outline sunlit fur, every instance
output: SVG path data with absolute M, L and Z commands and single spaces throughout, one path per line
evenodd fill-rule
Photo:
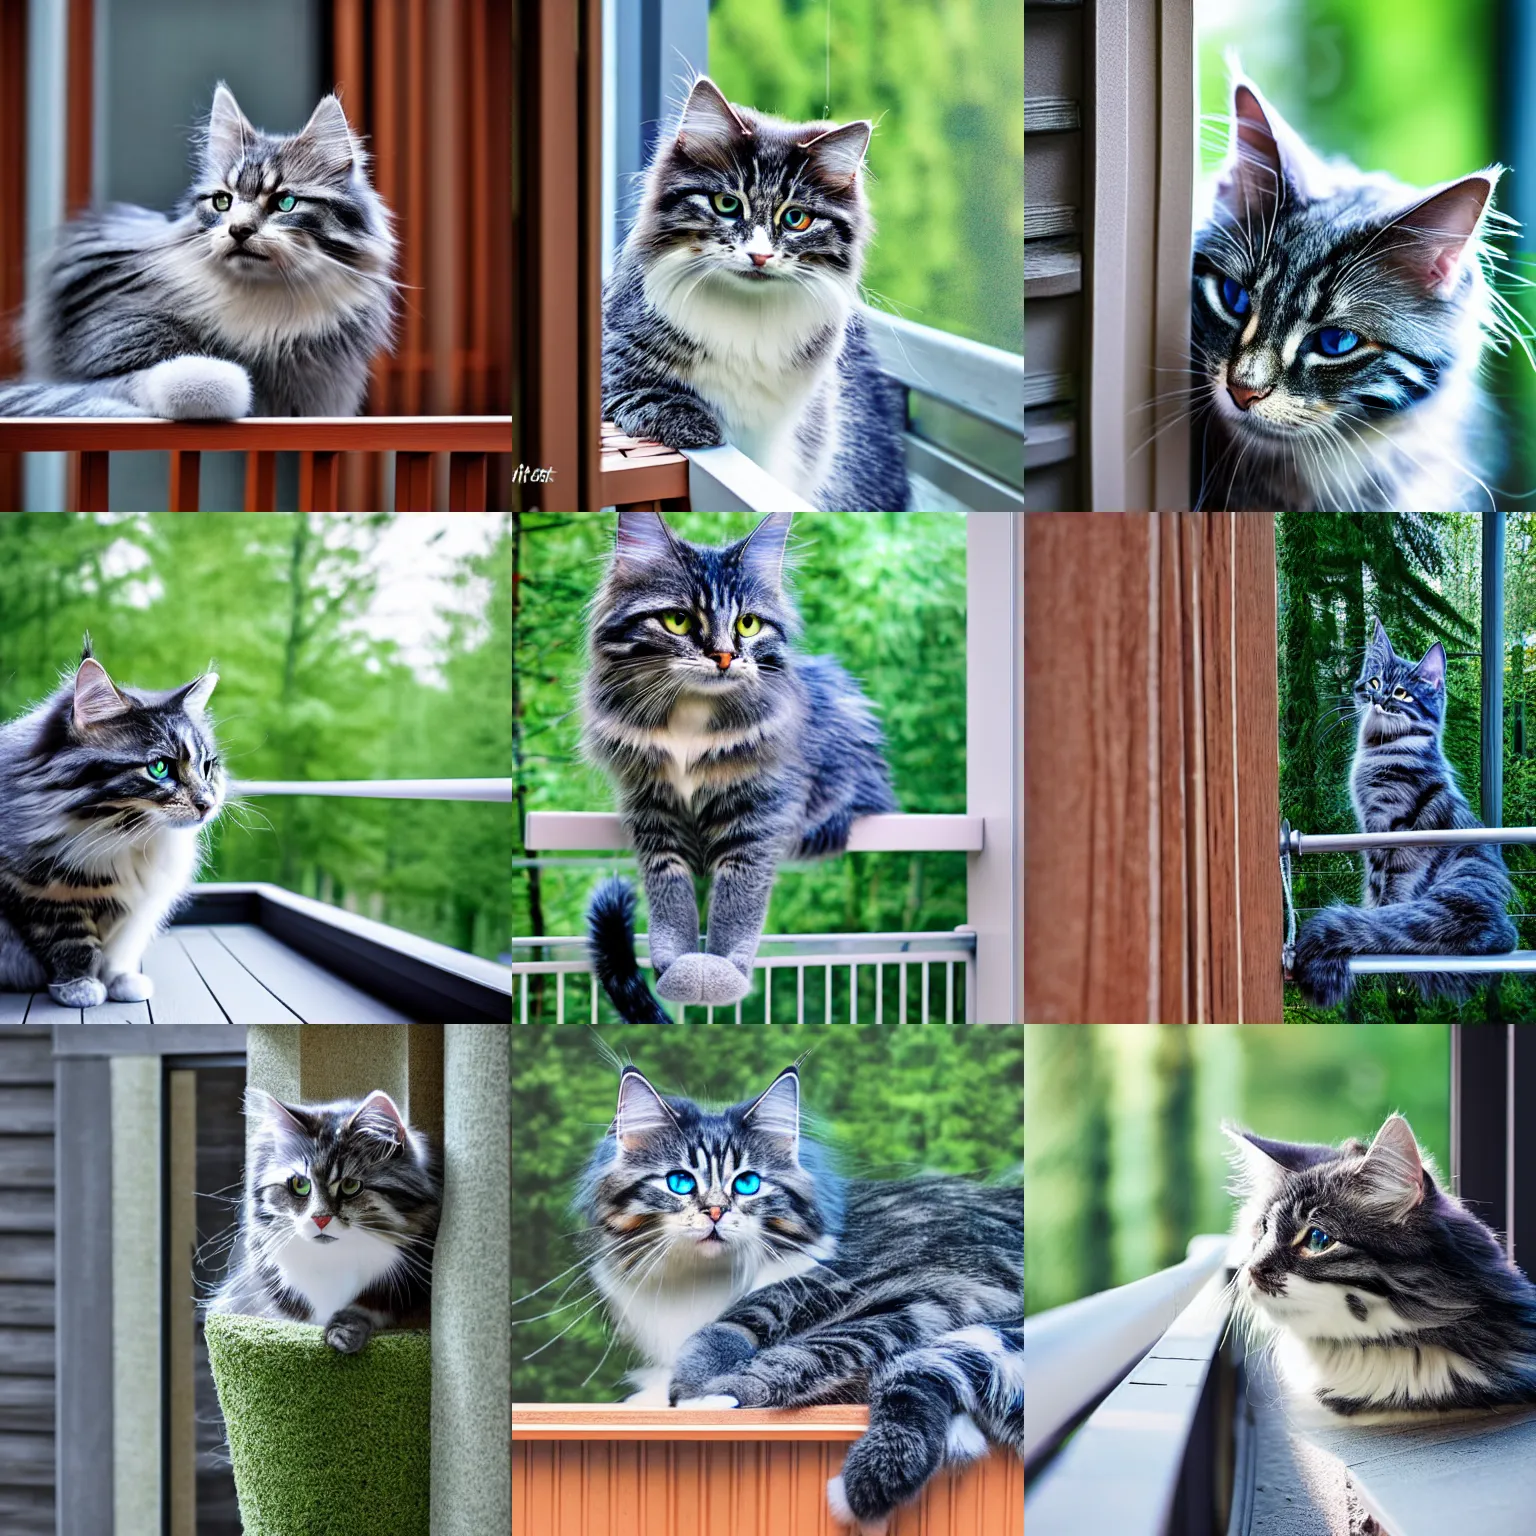
M 95 1006 L 107 1000 L 140 1001 L 152 995 L 152 985 L 140 970 L 143 952 L 189 891 L 202 856 L 200 833 L 220 813 L 227 783 L 206 705 L 218 678 L 212 672 L 172 690 L 155 692 L 116 686 L 92 655 L 88 638 L 81 664 L 47 700 L 0 731 L 0 991 L 47 986 L 55 1001 L 69 1007 Z M 161 759 L 167 776 L 157 782 L 148 769 Z
M 26 379 L 0 387 L 0 415 L 239 417 L 249 415 L 355 415 L 362 406 L 372 360 L 391 345 L 395 310 L 395 244 L 389 211 L 368 181 L 366 156 L 334 95 L 323 99 L 304 128 L 292 136 L 271 135 L 250 125 L 222 83 L 215 95 L 210 121 L 195 147 L 194 183 L 171 215 L 122 204 L 92 210 L 65 226 L 30 287 L 26 321 Z M 290 192 L 298 201 L 286 212 L 277 205 Z M 227 211 L 213 205 L 226 195 L 232 200 Z
M 1194 238 L 1192 337 L 1195 383 L 1194 435 L 1198 506 L 1260 510 L 1433 510 L 1490 505 L 1487 408 L 1477 378 L 1485 348 L 1524 344 L 1523 323 L 1488 281 L 1496 255 L 1488 236 L 1504 218 L 1490 208 L 1498 166 L 1438 188 L 1419 189 L 1315 155 L 1246 79 L 1234 86 L 1231 150 Z M 1324 328 L 1354 332 L 1360 343 L 1341 356 L 1326 355 L 1318 338 Z M 1246 309 L 1237 314 L 1222 293 L 1225 278 L 1248 294 Z
M 834 1514 L 873 1530 L 947 1462 L 970 1460 L 993 1442 L 1023 1452 L 1022 1191 L 931 1174 L 890 1182 L 839 1179 L 801 1128 L 798 1073 L 787 1068 L 759 1096 L 717 1111 L 656 1090 L 636 1067 L 621 1076 L 617 1115 L 587 1168 L 576 1204 L 588 1225 L 589 1273 L 616 1329 L 648 1360 L 635 1401 L 723 1407 L 788 1407 L 841 1402 L 870 1404 L 870 1430 L 852 1446 L 829 1495 Z M 669 1173 L 687 1173 L 697 1187 L 682 1195 L 668 1188 Z M 761 1179 L 755 1194 L 736 1193 L 734 1183 L 745 1172 Z
M 907 505 L 901 393 L 882 375 L 856 309 L 863 256 L 873 230 L 862 182 L 871 124 L 787 123 L 727 102 L 708 78 L 699 79 L 677 121 L 663 134 L 646 175 L 642 202 L 604 295 L 603 409 L 625 432 L 685 449 L 732 442 L 806 500 L 826 510 L 903 510 Z M 736 199 L 723 213 L 713 199 Z
M 798 657 L 791 644 L 800 622 L 782 572 L 791 515 L 774 513 L 743 540 L 720 549 L 677 538 L 657 513 L 619 513 L 614 558 L 592 606 L 585 699 L 585 750 L 613 776 L 642 871 L 648 903 L 650 953 L 661 996 L 679 1003 L 734 1003 L 746 993 L 779 861 L 835 854 L 844 849 L 853 817 L 896 809 L 880 731 L 856 682 L 830 657 Z M 594 968 L 624 1019 L 642 1022 L 667 1019 L 635 966 L 629 888 L 620 880 L 600 886 L 589 914 Z M 712 877 L 706 953 L 701 955 L 693 875 Z M 689 633 L 669 633 L 662 616 L 673 610 L 689 615 Z M 758 618 L 762 626 L 752 636 L 738 633 L 742 615 Z
M 1355 1139 L 1336 1147 L 1276 1142 L 1228 1125 L 1242 1206 L 1234 1229 L 1235 1299 L 1240 1313 L 1273 1347 L 1287 1385 L 1337 1414 L 1358 1417 L 1536 1402 L 1536 1289 L 1506 1256 L 1495 1235 L 1445 1190 L 1402 1116 L 1389 1116 L 1370 1146 Z M 1306 1244 L 1313 1227 L 1331 1240 L 1314 1253 Z
M 407 1125 L 390 1095 L 378 1090 L 361 1100 L 319 1105 L 287 1105 L 258 1089 L 247 1092 L 246 1111 L 250 1126 L 241 1230 L 228 1276 L 210 1303 L 212 1310 L 324 1325 L 326 1342 L 342 1353 L 356 1353 L 379 1328 L 425 1326 L 429 1317 L 433 1249 L 440 1215 L 441 1177 L 436 1157 L 422 1134 Z M 290 1181 L 308 1179 L 309 1190 L 297 1194 Z M 361 1187 L 348 1193 L 349 1180 Z
M 1513 950 L 1519 936 L 1505 909 L 1513 891 L 1497 845 L 1377 848 L 1365 853 L 1362 906 L 1333 905 L 1310 918 L 1299 931 L 1293 974 L 1306 997 L 1323 1007 L 1340 1003 L 1350 990 L 1349 956 L 1363 954 L 1488 954 Z M 1359 727 L 1350 788 L 1360 830 L 1367 832 L 1462 829 L 1481 826 L 1459 790 L 1441 744 L 1445 706 L 1445 655 L 1438 641 L 1419 662 L 1398 657 L 1378 619 L 1353 692 Z M 1465 998 L 1477 980 L 1453 973 L 1414 976 L 1423 994 Z

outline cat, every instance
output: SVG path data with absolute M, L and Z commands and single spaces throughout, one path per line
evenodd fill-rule
M 1509 1260 L 1496 1236 L 1438 1182 L 1405 1117 L 1393 1113 L 1369 1145 L 1353 1139 L 1337 1147 L 1270 1141 L 1228 1124 L 1243 1203 L 1234 1235 L 1238 1307 L 1277 1340 L 1276 1357 L 1286 1383 L 1336 1414 L 1352 1417 L 1536 1402 L 1536 1288 Z
M 357 1353 L 379 1328 L 424 1327 L 429 1322 L 432 1263 L 441 1205 L 441 1172 L 436 1154 L 422 1133 L 409 1127 L 389 1094 L 376 1090 L 360 1101 L 307 1106 L 287 1104 L 260 1090 L 248 1089 L 245 1111 L 254 1128 L 248 1142 L 242 1221 L 229 1274 L 209 1303 L 209 1310 L 321 1325 L 326 1343 L 340 1353 Z
M 659 1092 L 635 1066 L 621 1072 L 616 1118 L 585 1172 L 576 1206 L 588 1224 L 589 1271 L 616 1328 L 649 1362 L 630 1401 L 724 1408 L 868 1402 L 871 1424 L 827 1489 L 832 1512 L 843 1522 L 877 1530 L 893 1508 L 916 1496 L 941 1465 L 974 1459 L 992 1442 L 1023 1453 L 1023 1190 L 932 1174 L 891 1182 L 840 1180 L 801 1128 L 799 1071 L 789 1066 L 758 1096 L 716 1112 Z
M 324 97 L 303 129 L 291 137 L 272 136 L 248 123 L 229 89 L 220 82 L 198 151 L 195 181 L 172 215 L 121 204 L 87 212 L 65 227 L 30 290 L 25 329 L 27 379 L 0 386 L 0 416 L 145 416 L 197 419 L 298 415 L 353 416 L 362 408 L 373 358 L 392 345 L 395 305 L 393 216 L 367 180 L 367 161 L 335 95 Z
M 605 290 L 602 356 L 602 411 L 626 433 L 687 449 L 732 442 L 803 499 L 824 510 L 904 510 L 909 502 L 902 438 L 906 412 L 901 390 L 882 373 L 856 307 L 864 253 L 873 231 L 862 178 L 872 124 L 790 123 L 729 103 L 707 76 L 695 82 L 675 129 L 664 135 L 646 175 L 641 205 Z
M 620 512 L 613 559 L 592 606 L 584 699 L 586 752 L 613 775 L 639 861 L 648 901 L 650 956 L 660 997 L 679 1003 L 730 1004 L 746 996 L 778 862 L 836 854 L 844 849 L 853 817 L 897 810 L 878 726 L 859 687 L 832 657 L 799 657 L 790 648 L 799 620 L 782 571 L 792 514 L 770 514 L 742 541 L 720 549 L 682 541 L 656 512 Z M 588 912 L 593 971 L 626 1022 L 667 1022 L 667 1016 L 637 968 L 634 951 L 634 892 L 616 876 L 598 886 Z M 706 953 L 701 954 L 693 875 L 712 876 Z
M 1306 998 L 1324 1008 L 1341 1002 L 1350 990 L 1349 956 L 1374 953 L 1491 954 L 1515 949 L 1519 936 L 1505 909 L 1513 891 L 1498 847 L 1484 844 L 1370 849 L 1364 856 L 1365 876 L 1361 907 L 1332 905 L 1311 917 L 1300 929 L 1292 973 Z M 1444 648 L 1436 641 L 1418 663 L 1397 657 L 1378 617 L 1354 691 L 1359 727 L 1350 791 L 1362 832 L 1462 829 L 1481 826 L 1461 794 L 1441 744 L 1446 705 Z M 1446 973 L 1414 976 L 1425 997 L 1440 994 L 1463 1000 L 1477 984 L 1473 978 Z
M 1502 171 L 1495 166 L 1428 190 L 1317 157 L 1250 82 L 1239 78 L 1234 87 L 1230 154 L 1194 243 L 1192 314 L 1198 506 L 1240 510 L 1442 510 L 1480 505 L 1489 499 L 1476 468 L 1487 432 L 1486 407 L 1476 376 L 1486 347 L 1505 348 L 1522 326 L 1489 281 L 1492 226 L 1510 223 L 1489 206 Z
M 152 980 L 140 972 L 144 951 L 189 891 L 201 859 L 200 831 L 218 817 L 228 786 L 206 705 L 219 677 L 211 671 L 173 690 L 153 692 L 117 686 L 94 656 L 87 634 L 79 667 L 46 701 L 0 730 L 0 881 L 0 991 L 46 988 L 56 1003 L 73 1008 L 94 1007 L 108 1000 L 139 1002 L 153 996 Z

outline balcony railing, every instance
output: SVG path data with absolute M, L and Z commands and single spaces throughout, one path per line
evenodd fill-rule
M 0 454 L 63 451 L 74 455 L 70 511 L 108 511 L 109 452 L 170 452 L 168 511 L 199 511 L 200 457 L 202 452 L 233 451 L 245 454 L 243 511 L 275 510 L 277 452 L 300 453 L 299 511 L 337 511 L 340 497 L 340 454 L 354 452 L 387 454 L 392 460 L 395 511 L 439 511 L 434 455 L 448 455 L 446 511 L 486 510 L 490 457 L 511 452 L 510 416 L 449 417 L 381 416 L 354 418 L 255 418 L 219 423 L 177 422 L 151 419 L 15 418 L 0 420 Z

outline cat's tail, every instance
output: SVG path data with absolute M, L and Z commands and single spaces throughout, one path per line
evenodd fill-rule
M 617 875 L 599 884 L 587 909 L 588 947 L 593 971 L 625 1023 L 667 1023 L 672 1022 L 649 987 L 636 960 L 634 927 L 635 897 L 632 885 Z
M 1023 1312 L 1000 1321 L 966 1326 L 938 1336 L 932 1343 L 899 1356 L 871 1379 L 869 1429 L 849 1450 L 841 1474 L 828 1483 L 828 1501 L 834 1517 L 866 1533 L 882 1531 L 892 1510 L 916 1496 L 941 1465 L 963 1463 L 984 1455 L 993 1443 L 1023 1454 L 1024 1430 Z

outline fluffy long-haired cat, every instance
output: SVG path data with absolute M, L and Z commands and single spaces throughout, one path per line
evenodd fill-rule
M 871 1423 L 828 1488 L 833 1514 L 876 1532 L 894 1508 L 915 1496 L 942 1465 L 979 1457 L 990 1442 L 1023 1452 L 1022 1191 L 953 1177 L 922 1176 L 891 1182 L 841 1181 L 800 1126 L 799 1073 L 791 1066 L 754 1098 L 715 1112 L 683 1097 L 664 1096 L 632 1065 L 621 1075 L 616 1118 L 587 1168 L 577 1205 L 589 1224 L 589 1269 L 615 1327 L 649 1361 L 633 1401 L 727 1408 L 868 1402 Z
M 1293 975 L 1306 997 L 1321 1006 L 1334 1006 L 1350 991 L 1349 957 L 1362 954 L 1490 954 L 1514 949 L 1519 936 L 1505 909 L 1513 891 L 1498 848 L 1493 845 L 1373 848 L 1365 853 L 1362 906 L 1333 905 L 1309 918 L 1298 935 Z M 1460 792 L 1441 744 L 1446 705 L 1444 648 L 1436 641 L 1419 661 L 1397 656 L 1378 618 L 1353 692 L 1359 725 L 1350 789 L 1360 829 L 1366 832 L 1466 829 L 1481 826 Z M 1467 976 L 1445 973 L 1414 976 L 1423 994 L 1465 998 L 1471 989 Z
M 25 326 L 27 378 L 0 387 L 0 415 L 137 416 L 231 419 L 251 415 L 355 415 L 361 408 L 373 358 L 391 345 L 395 306 L 393 217 L 368 180 L 366 157 L 335 95 L 324 97 L 305 126 L 290 137 L 268 134 L 247 122 L 229 89 L 219 83 L 206 132 L 197 143 L 194 183 L 171 215 L 124 204 L 89 211 L 65 227 L 30 290 Z
M 1353 1139 L 1337 1147 L 1272 1141 L 1229 1125 L 1242 1204 L 1235 1231 L 1238 1306 L 1276 1342 L 1276 1357 L 1287 1385 L 1335 1413 L 1355 1417 L 1536 1402 L 1536 1288 L 1508 1258 L 1495 1235 L 1438 1182 L 1406 1119 L 1394 1113 L 1369 1144 Z
M 1497 165 L 1427 190 L 1317 156 L 1247 79 L 1234 86 L 1230 155 L 1194 244 L 1192 327 L 1197 414 L 1194 427 L 1198 503 L 1206 507 L 1269 510 L 1439 510 L 1486 504 L 1485 410 L 1477 374 L 1486 348 L 1521 338 L 1521 322 L 1490 284 L 1492 197 L 1501 172 Z
M 800 657 L 791 647 L 799 621 L 783 570 L 791 514 L 771 514 L 745 539 L 720 549 L 681 540 L 657 513 L 619 513 L 614 557 L 590 613 L 584 747 L 613 776 L 642 871 L 649 911 L 649 950 L 660 997 L 683 1004 L 730 1004 L 746 995 L 779 861 L 817 857 L 843 851 L 853 817 L 896 810 L 880 731 L 857 684 L 832 657 Z M 635 963 L 632 888 L 617 876 L 599 886 L 589 909 L 590 952 L 595 973 L 626 1022 L 668 1021 Z M 706 952 L 702 953 L 693 876 L 711 877 Z
M 358 1102 L 292 1106 L 254 1088 L 246 1095 L 246 1115 L 255 1127 L 248 1141 L 242 1220 L 229 1274 L 209 1304 L 210 1310 L 322 1325 L 326 1342 L 342 1353 L 356 1353 L 379 1328 L 424 1326 L 429 1318 L 433 1250 L 440 1217 L 441 1175 L 436 1156 L 423 1134 L 409 1126 L 389 1094 L 377 1090 Z
M 149 998 L 153 984 L 140 970 L 144 951 L 192 885 L 201 856 L 200 831 L 216 817 L 225 802 L 226 780 L 206 705 L 219 677 L 213 671 L 171 690 L 155 692 L 117 686 L 92 654 L 88 635 L 79 668 L 39 707 L 0 728 L 0 990 L 46 987 L 55 1001 L 70 1008 Z
M 812 505 L 828 510 L 901 510 L 907 508 L 902 394 L 881 372 L 856 309 L 864 251 L 872 233 L 863 170 L 871 123 L 789 123 L 729 102 L 709 79 L 700 77 L 646 173 L 643 200 L 604 294 L 603 409 L 626 432 L 686 449 L 732 442 Z

